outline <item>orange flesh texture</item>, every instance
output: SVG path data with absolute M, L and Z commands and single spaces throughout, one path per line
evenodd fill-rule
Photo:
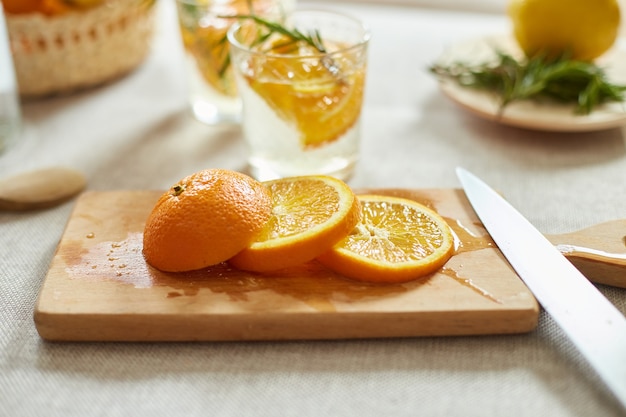
M 265 228 L 253 243 L 229 261 L 234 266 L 240 269 L 261 272 L 266 272 L 299 265 L 312 260 L 322 253 L 328 250 L 336 243 L 350 233 L 358 222 L 360 217 L 360 203 L 350 189 L 345 185 L 351 196 L 341 204 L 336 190 L 331 186 L 312 178 L 307 180 L 302 177 L 294 177 L 295 181 L 276 180 L 264 183 L 269 189 L 273 198 L 273 206 L 272 215 Z M 327 178 L 327 181 L 341 182 L 333 178 Z M 301 184 L 308 181 L 310 184 Z
M 357 280 L 384 283 L 398 283 L 413 280 L 434 272 L 443 266 L 454 253 L 453 237 L 447 224 L 435 213 L 425 207 L 417 211 L 410 208 L 391 208 L 395 203 L 389 197 L 367 196 L 360 196 L 362 211 L 361 221 L 352 233 L 340 242 L 331 250 L 317 258 L 320 262 L 338 273 Z M 433 259 L 428 259 L 436 252 L 441 252 Z M 433 222 L 433 215 L 440 220 Z

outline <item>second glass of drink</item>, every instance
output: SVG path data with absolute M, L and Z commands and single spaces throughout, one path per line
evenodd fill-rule
M 253 15 L 278 18 L 292 9 L 294 0 L 176 0 L 178 20 L 185 53 L 185 65 L 188 81 L 190 107 L 195 118 L 207 124 L 238 123 L 241 118 L 241 104 L 230 65 L 229 46 L 226 36 L 227 31 L 236 19 L 228 16 Z

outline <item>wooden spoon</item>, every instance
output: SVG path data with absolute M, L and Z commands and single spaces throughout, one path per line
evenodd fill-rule
M 619 287 L 626 288 L 626 219 L 621 219 L 598 224 L 575 232 L 556 235 L 547 235 L 548 240 L 552 243 L 586 276 L 593 282 Z
M 83 190 L 86 185 L 86 180 L 82 173 L 68 168 L 58 167 L 52 167 L 20 174 L 0 180 L 0 210 L 23 211 L 53 207 L 68 200 Z

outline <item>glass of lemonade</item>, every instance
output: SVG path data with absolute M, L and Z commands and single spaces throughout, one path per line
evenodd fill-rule
M 178 20 L 184 48 L 189 92 L 189 101 L 192 112 L 196 119 L 207 124 L 232 123 L 239 123 L 241 118 L 241 101 L 238 95 L 230 64 L 229 47 L 226 35 L 229 28 L 236 19 L 227 16 L 256 14 L 255 15 L 278 18 L 291 10 L 293 0 L 176 0 Z
M 239 92 L 243 102 L 243 131 L 250 153 L 248 160 L 252 175 L 261 181 L 289 176 L 323 174 L 345 179 L 351 175 L 358 157 L 360 134 L 360 120 L 365 84 L 369 30 L 358 20 L 347 15 L 326 11 L 300 10 L 290 14 L 283 25 L 277 26 L 262 19 L 241 19 L 231 27 L 228 36 L 231 47 L 231 57 Z

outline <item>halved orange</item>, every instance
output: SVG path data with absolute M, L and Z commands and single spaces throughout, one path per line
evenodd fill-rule
M 273 206 L 270 218 L 265 228 L 252 244 L 228 261 L 236 268 L 256 272 L 265 272 L 295 266 L 312 260 L 329 249 L 351 232 L 360 219 L 360 207 L 358 199 L 348 185 L 339 179 L 327 176 L 301 176 L 268 181 L 263 183 L 269 190 L 273 200 Z
M 250 244 L 263 229 L 271 214 L 272 200 L 268 189 L 259 182 L 241 173 L 223 169 L 206 169 L 192 174 L 180 180 L 160 197 L 146 221 L 143 238 L 143 253 L 146 260 L 151 266 L 164 271 L 175 272 L 195 270 L 224 262 Z
M 351 278 L 362 281 L 385 283 L 396 283 L 410 281 L 434 272 L 445 264 L 454 252 L 454 241 L 452 233 L 447 223 L 439 214 L 425 206 L 412 200 L 386 196 L 364 195 L 358 197 L 361 203 L 362 211 L 361 220 L 352 232 L 331 249 L 317 258 L 324 265 L 334 271 Z

